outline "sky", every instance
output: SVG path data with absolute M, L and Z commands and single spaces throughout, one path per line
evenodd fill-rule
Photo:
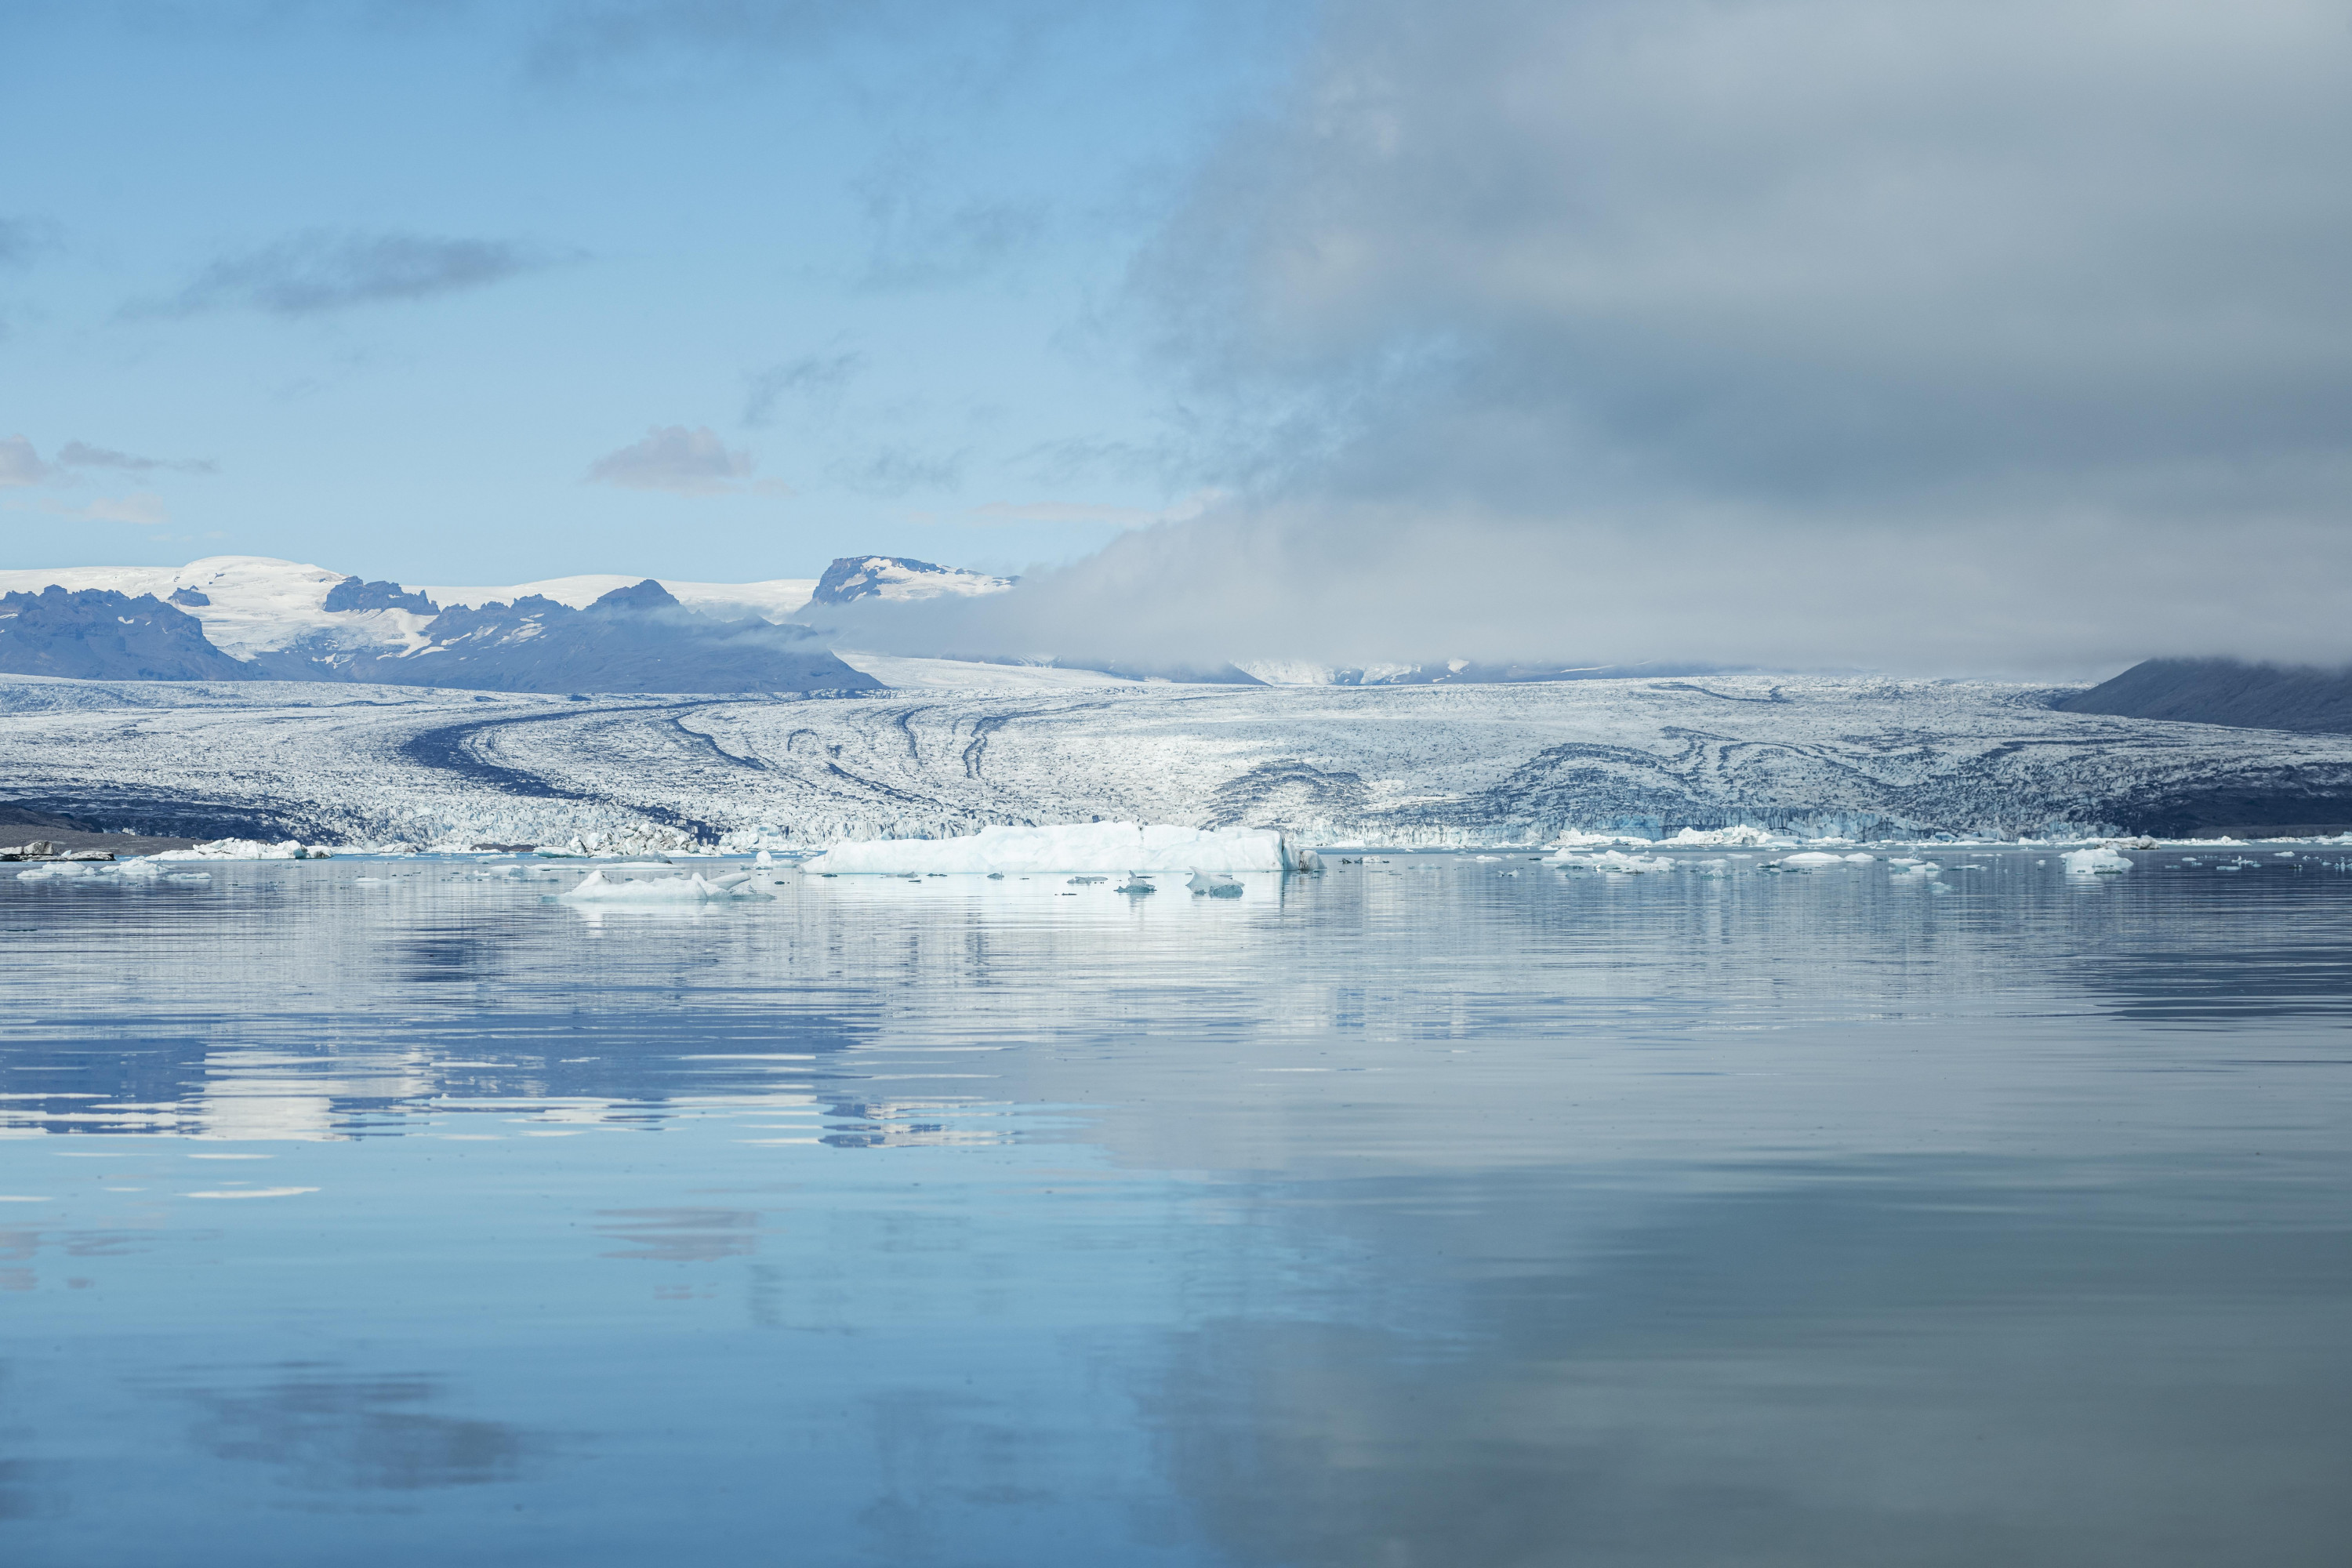
M 15 5 L 0 4 L 0 520 L 12 565 L 170 562 L 217 552 L 286 555 L 409 582 L 495 582 L 607 570 L 716 581 L 814 575 L 834 555 L 880 551 L 1025 576 L 1011 595 L 879 612 L 858 635 L 907 650 L 1155 660 L 1668 659 L 1924 673 L 2096 676 L 2158 653 L 2352 659 L 2352 8 L 2288 0 L 1452 0 L 841 5 L 733 0 L 545 5 Z

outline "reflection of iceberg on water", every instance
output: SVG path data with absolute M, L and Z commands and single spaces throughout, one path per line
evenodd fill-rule
M 992 827 L 964 837 L 939 839 L 882 839 L 839 845 L 806 865 L 818 874 L 918 874 L 1208 872 L 1215 873 L 1319 871 L 1320 858 L 1277 829 L 1206 829 L 1123 822 Z

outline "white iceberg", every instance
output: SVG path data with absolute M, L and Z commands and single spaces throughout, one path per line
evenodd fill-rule
M 1574 870 L 1581 870 L 1609 875 L 1645 874 L 1671 871 L 1675 863 L 1664 856 L 1644 857 L 1612 850 L 1591 856 L 1581 856 L 1564 851 L 1549 858 L 1543 863 Z
M 1844 858 L 1839 855 L 1820 851 L 1807 851 L 1788 855 L 1777 863 L 1785 869 L 1808 870 L 1824 868 L 1843 864 Z
M 1244 886 L 1233 877 L 1221 873 L 1195 871 L 1188 880 L 1188 888 L 1192 894 L 1222 898 L 1240 898 Z
M 2126 872 L 2133 868 L 2134 862 L 2107 846 L 2102 846 L 2069 852 L 2063 857 L 2067 874 L 2084 876 Z
M 577 886 L 554 897 L 566 901 L 626 904 L 698 902 L 744 897 L 762 897 L 751 885 L 754 879 L 750 872 L 736 872 L 710 881 L 698 873 L 640 880 L 608 880 L 601 869 L 591 871 Z
M 306 846 L 293 839 L 273 844 L 257 840 L 232 837 L 203 842 L 190 848 L 162 851 L 152 858 L 163 860 L 194 860 L 211 859 L 232 860 L 330 858 L 333 851 L 326 846 Z
M 961 874 L 1083 872 L 1269 872 L 1320 870 L 1319 859 L 1279 831 L 1269 829 L 1205 829 L 1119 822 L 1024 827 L 995 826 L 966 837 L 940 839 L 881 839 L 839 845 L 805 865 L 818 874 Z

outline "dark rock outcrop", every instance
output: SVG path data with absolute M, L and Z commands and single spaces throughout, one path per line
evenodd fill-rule
M 2147 660 L 2099 685 L 2055 702 L 2061 710 L 2305 732 L 2352 733 L 2352 669 L 2330 669 L 2215 658 Z
M 16 593 L 0 595 L 0 671 L 90 679 L 173 680 L 245 680 L 257 678 L 257 669 L 210 644 L 198 619 L 149 594 L 133 597 L 110 590 L 68 590 L 53 585 L 37 594 Z
M 330 590 L 321 607 L 329 613 L 390 609 L 408 611 L 427 616 L 439 615 L 439 607 L 421 591 L 407 591 L 398 584 L 387 581 L 368 582 L 355 575 L 345 578 Z

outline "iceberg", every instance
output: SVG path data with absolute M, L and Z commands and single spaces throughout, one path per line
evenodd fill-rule
M 671 877 L 635 881 L 608 881 L 602 869 L 593 870 L 574 888 L 555 896 L 559 900 L 598 903 L 652 904 L 691 902 L 763 896 L 751 886 L 753 877 L 748 872 L 732 873 L 711 882 L 698 872 L 688 877 Z
M 1777 863 L 1785 869 L 1808 870 L 1824 868 L 1843 864 L 1845 858 L 1838 855 L 1821 851 L 1807 851 L 1788 855 Z
M 963 837 L 884 839 L 842 844 L 806 863 L 807 868 L 822 874 L 927 874 L 1182 872 L 1209 873 L 1319 871 L 1319 858 L 1275 829 L 1206 829 L 1118 822 L 1022 827 L 994 826 Z
M 1542 863 L 1573 870 L 1581 870 L 1611 875 L 1658 873 L 1672 870 L 1675 863 L 1664 856 L 1644 857 L 1612 850 L 1596 855 L 1581 856 L 1563 851 Z
M 1188 880 L 1188 888 L 1192 894 L 1221 898 L 1239 898 L 1243 891 L 1243 885 L 1232 877 L 1224 874 L 1195 871 Z
M 2082 876 L 2120 873 L 2132 869 L 2134 862 L 2110 847 L 2103 845 L 2089 848 L 2069 852 L 2063 857 L 2067 874 Z
M 291 839 L 275 844 L 249 839 L 230 837 L 200 843 L 190 848 L 161 851 L 152 858 L 162 860 L 199 860 L 204 859 L 245 860 L 327 858 L 334 852 L 326 846 L 307 846 Z

